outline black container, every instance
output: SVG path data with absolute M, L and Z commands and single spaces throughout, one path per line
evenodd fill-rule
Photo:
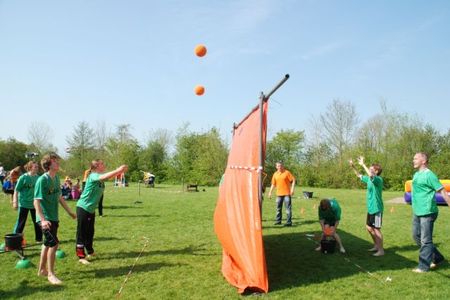
M 330 239 L 326 238 L 326 239 L 321 240 L 321 249 L 322 253 L 328 254 L 330 253 L 334 253 L 336 246 L 336 240 L 334 239 Z
M 5 250 L 9 251 L 16 250 L 20 250 L 22 249 L 22 245 L 23 235 L 19 233 L 15 233 L 17 234 L 9 234 L 5 235 Z
M 313 198 L 313 192 L 305 191 L 303 193 L 305 199 L 309 199 Z

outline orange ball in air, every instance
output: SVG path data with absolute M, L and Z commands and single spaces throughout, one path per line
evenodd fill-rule
M 206 55 L 207 51 L 207 48 L 203 45 L 200 44 L 195 47 L 195 53 L 198 57 L 202 57 Z
M 202 86 L 200 85 L 196 85 L 198 86 L 195 86 L 194 91 L 196 95 L 200 96 L 204 94 L 205 90 L 206 89 Z

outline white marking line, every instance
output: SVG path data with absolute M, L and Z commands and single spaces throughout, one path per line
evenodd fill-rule
M 122 291 L 132 272 L 138 260 L 141 256 L 143 252 L 147 246 L 149 242 L 149 240 L 147 237 L 143 237 L 144 240 L 145 238 L 145 243 L 140 253 L 136 259 L 135 260 L 128 273 L 117 294 L 117 298 L 120 298 Z
M 391 282 L 392 280 L 392 278 L 388 276 L 385 281 L 379 278 L 379 276 L 377 276 L 374 274 L 364 269 L 364 268 L 357 264 L 352 262 L 349 258 L 345 257 L 344 256 L 344 260 L 345 260 L 349 263 L 354 265 L 355 266 L 363 272 L 376 279 L 380 282 L 384 284 L 387 282 Z M 318 244 L 320 243 L 310 238 L 309 235 L 306 235 L 306 238 L 311 241 L 312 241 L 316 244 Z

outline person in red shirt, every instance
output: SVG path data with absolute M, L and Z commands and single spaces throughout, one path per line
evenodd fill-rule
M 282 162 L 277 162 L 276 167 L 277 171 L 273 175 L 271 183 L 271 186 L 268 197 L 271 198 L 272 192 L 276 186 L 277 192 L 277 200 L 276 198 L 277 207 L 276 220 L 275 225 L 280 225 L 282 220 L 282 210 L 283 202 L 285 203 L 286 215 L 286 222 L 284 226 L 292 226 L 292 212 L 291 197 L 294 193 L 295 183 L 295 178 L 289 171 L 285 169 Z

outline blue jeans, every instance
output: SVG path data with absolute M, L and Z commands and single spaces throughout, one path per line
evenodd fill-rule
M 413 213 L 412 228 L 412 232 L 413 238 L 418 246 L 420 246 L 419 257 L 419 263 L 418 268 L 428 272 L 431 262 L 438 263 L 444 260 L 443 256 L 434 245 L 432 240 L 434 223 L 437 218 L 438 214 L 433 212 L 432 214 L 421 216 L 417 216 Z
M 276 223 L 281 222 L 282 218 L 282 211 L 283 201 L 285 204 L 286 213 L 286 217 L 287 219 L 286 224 L 292 224 L 292 215 L 291 196 L 289 195 L 286 195 L 282 196 L 277 196 L 277 200 L 276 201 L 277 205 L 276 212 Z

